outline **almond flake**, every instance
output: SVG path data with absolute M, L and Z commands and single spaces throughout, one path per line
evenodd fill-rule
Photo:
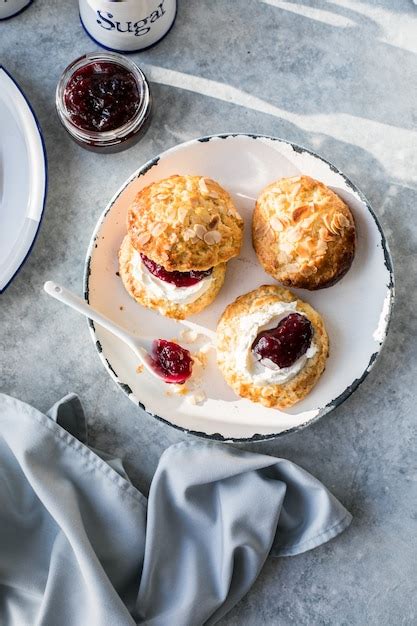
M 300 227 L 301 227 L 306 230 L 316 219 L 317 218 L 317 214 L 313 214 L 303 219 L 300 223 Z
M 137 240 L 140 245 L 144 245 L 148 242 L 151 237 L 151 235 L 150 233 L 145 231 L 145 232 L 140 233 L 137 238 Z
M 310 251 L 305 245 L 301 244 L 297 246 L 297 253 L 300 257 L 304 258 L 308 258 L 311 256 L 311 252 Z
M 200 224 L 195 224 L 194 227 L 194 232 L 197 237 L 202 240 L 203 240 L 204 237 L 207 231 L 206 227 L 204 225 Z
M 220 232 L 215 230 L 213 230 L 206 233 L 203 238 L 206 244 L 211 245 L 216 244 L 220 242 L 222 237 Z
M 293 250 L 293 245 L 289 242 L 285 240 L 280 242 L 280 250 L 285 253 L 287 254 L 291 254 Z
M 277 232 L 281 232 L 283 229 L 283 225 L 282 221 L 278 218 L 274 216 L 275 217 L 272 217 L 270 221 L 270 225 L 273 230 Z
M 319 240 L 319 241 L 316 248 L 316 252 L 317 256 L 324 256 L 327 250 L 327 244 L 323 240 Z
M 173 179 L 172 181 L 172 178 L 168 178 L 159 183 L 158 187 L 159 186 L 162 189 L 171 189 L 175 183 Z M 176 178 L 178 177 L 173 177 Z
M 168 224 L 167 223 L 159 222 L 153 227 L 152 231 L 152 235 L 153 237 L 157 237 L 165 231 L 168 226 Z
M 183 237 L 184 241 L 187 241 L 195 238 L 195 233 L 193 229 L 189 228 L 187 228 L 183 233 Z
M 186 218 L 188 214 L 188 210 L 184 207 L 180 207 L 178 210 L 178 220 L 182 223 L 184 223 Z
M 279 218 L 282 223 L 284 227 L 289 227 L 291 223 L 290 222 L 289 218 L 281 212 L 280 217 L 281 218 Z
M 260 226 L 258 226 L 255 230 L 255 237 L 259 239 L 263 239 L 266 235 L 267 236 L 271 229 L 270 224 L 269 224 L 265 222 Z
M 344 215 L 340 213 L 339 216 L 339 223 L 340 223 L 342 227 L 344 227 L 348 228 L 351 224 L 350 225 L 350 220 Z
M 299 183 L 293 188 L 291 192 L 291 196 L 296 196 L 298 192 L 299 192 L 301 188 L 301 184 Z
M 300 240 L 302 236 L 302 234 L 298 228 L 291 228 L 286 231 L 285 235 L 285 239 L 289 242 L 294 243 Z
M 287 263 L 289 259 L 289 256 L 284 252 L 280 250 L 278 253 L 277 258 L 278 263 L 283 264 L 283 265 Z
M 341 213 L 336 213 L 333 217 L 332 222 L 332 226 L 337 229 L 341 230 L 350 226 L 350 223 L 346 216 Z
M 331 221 L 331 226 L 333 229 L 338 231 L 341 230 L 338 217 L 336 213 L 332 218 Z
M 329 216 L 328 215 L 324 215 L 323 217 L 323 221 L 326 227 L 330 232 L 336 235 L 338 234 L 338 231 L 334 229 L 334 228 L 329 220 Z
M 321 227 L 319 230 L 319 238 L 324 241 L 326 242 L 333 241 L 334 239 L 334 234 L 332 233 L 324 227 Z
M 207 186 L 206 181 L 204 178 L 200 178 L 199 183 L 198 182 L 199 186 L 200 192 L 205 195 L 207 195 L 209 194 L 209 190 Z
M 302 205 L 293 210 L 292 217 L 293 221 L 295 222 L 299 220 L 304 213 L 308 210 L 309 210 L 309 206 L 307 205 Z
M 165 213 L 166 218 L 167 222 L 173 222 L 176 220 L 177 214 L 176 210 L 172 207 L 168 207 Z

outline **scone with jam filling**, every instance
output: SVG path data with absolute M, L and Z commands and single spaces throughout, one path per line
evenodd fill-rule
M 308 304 L 299 299 L 289 291 L 277 285 L 263 285 L 255 290 L 239 297 L 227 307 L 219 321 L 217 329 L 217 359 L 219 367 L 226 381 L 238 395 L 271 408 L 285 409 L 305 398 L 315 385 L 324 371 L 329 349 L 328 337 L 321 316 Z
M 129 294 L 139 303 L 169 317 L 183 319 L 204 309 L 215 299 L 224 281 L 227 261 L 239 254 L 243 235 L 243 222 L 234 205 L 230 196 L 216 181 L 200 176 L 183 176 L 175 175 L 147 186 L 138 193 L 128 212 L 127 228 L 128 233 L 122 244 L 119 254 L 120 275 Z

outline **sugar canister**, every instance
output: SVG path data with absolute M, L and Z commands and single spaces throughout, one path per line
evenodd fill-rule
M 95 42 L 108 49 L 121 52 L 135 52 L 151 46 L 164 37 L 170 29 L 175 19 L 177 6 L 176 0 L 79 0 L 79 8 L 81 21 L 86 31 Z

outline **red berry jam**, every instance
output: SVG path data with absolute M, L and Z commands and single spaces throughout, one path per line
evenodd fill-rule
M 192 270 L 188 272 L 184 272 L 174 271 L 170 272 L 166 270 L 160 265 L 159 265 L 141 253 L 141 258 L 143 263 L 150 273 L 165 282 L 173 284 L 178 287 L 189 287 L 195 285 L 206 277 L 211 275 L 213 268 L 202 271 L 196 271 Z
M 183 384 L 191 376 L 192 372 L 193 361 L 189 351 L 185 349 L 176 343 L 161 339 L 158 339 L 153 342 L 152 349 L 152 368 L 168 383 Z
M 252 345 L 252 350 L 258 360 L 266 359 L 270 360 L 281 368 L 290 367 L 302 356 L 306 353 L 311 344 L 313 333 L 311 322 L 303 315 L 296 313 L 291 313 L 287 317 L 283 318 L 275 328 L 263 331 L 258 335 Z
M 66 86 L 64 93 L 64 102 L 72 123 L 83 130 L 99 132 L 111 131 L 121 127 L 132 119 L 139 107 L 140 97 L 136 79 L 128 69 L 114 62 L 102 61 L 94 61 L 76 70 Z

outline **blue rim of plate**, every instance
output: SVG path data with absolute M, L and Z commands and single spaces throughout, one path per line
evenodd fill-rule
M 10 279 L 2 289 L 0 289 L 0 294 L 4 293 L 8 286 L 9 286 L 20 271 L 31 253 L 36 241 L 40 228 L 43 219 L 47 196 L 48 188 L 48 167 L 46 146 L 42 130 L 39 121 L 29 100 L 24 92 L 18 83 L 2 64 L 0 64 L 0 71 L 2 70 L 9 77 L 23 97 L 31 113 L 37 128 L 41 142 L 44 160 L 45 180 L 42 207 L 37 227 L 30 245 L 28 251 Z
M 380 342 L 377 350 L 371 355 L 369 362 L 362 375 L 356 379 L 338 396 L 321 409 L 316 416 L 299 425 L 277 433 L 260 434 L 256 433 L 250 437 L 226 437 L 218 433 L 207 434 L 201 431 L 196 431 L 173 423 L 150 411 L 134 394 L 129 385 L 121 381 L 110 362 L 103 354 L 102 346 L 96 334 L 94 322 L 88 318 L 89 330 L 99 357 L 109 375 L 129 398 L 133 402 L 149 415 L 161 422 L 187 434 L 210 440 L 227 443 L 246 443 L 270 440 L 303 430 L 343 403 L 363 382 L 374 366 L 377 359 L 381 352 L 387 336 L 392 317 L 392 313 L 395 296 L 395 284 L 393 264 L 388 244 L 381 225 L 376 215 L 366 197 L 339 169 L 327 160 L 311 150 L 287 140 L 269 135 L 237 132 L 239 133 L 223 133 L 204 136 L 176 145 L 148 161 L 133 174 L 116 193 L 110 201 L 101 215 L 95 227 L 88 247 L 85 264 L 83 282 L 84 298 L 89 303 L 89 279 L 91 272 L 91 260 L 97 235 L 108 213 L 118 198 L 133 180 L 144 175 L 151 169 L 158 164 L 161 156 L 181 146 L 197 142 L 205 143 L 213 139 L 226 139 L 230 137 L 248 137 L 254 139 L 266 139 L 283 143 L 291 146 L 297 153 L 308 153 L 328 165 L 331 170 L 341 176 L 348 187 L 358 195 L 373 218 L 381 238 L 385 266 L 389 274 L 389 282 L 386 289 L 389 294 L 389 304 L 383 338 Z

